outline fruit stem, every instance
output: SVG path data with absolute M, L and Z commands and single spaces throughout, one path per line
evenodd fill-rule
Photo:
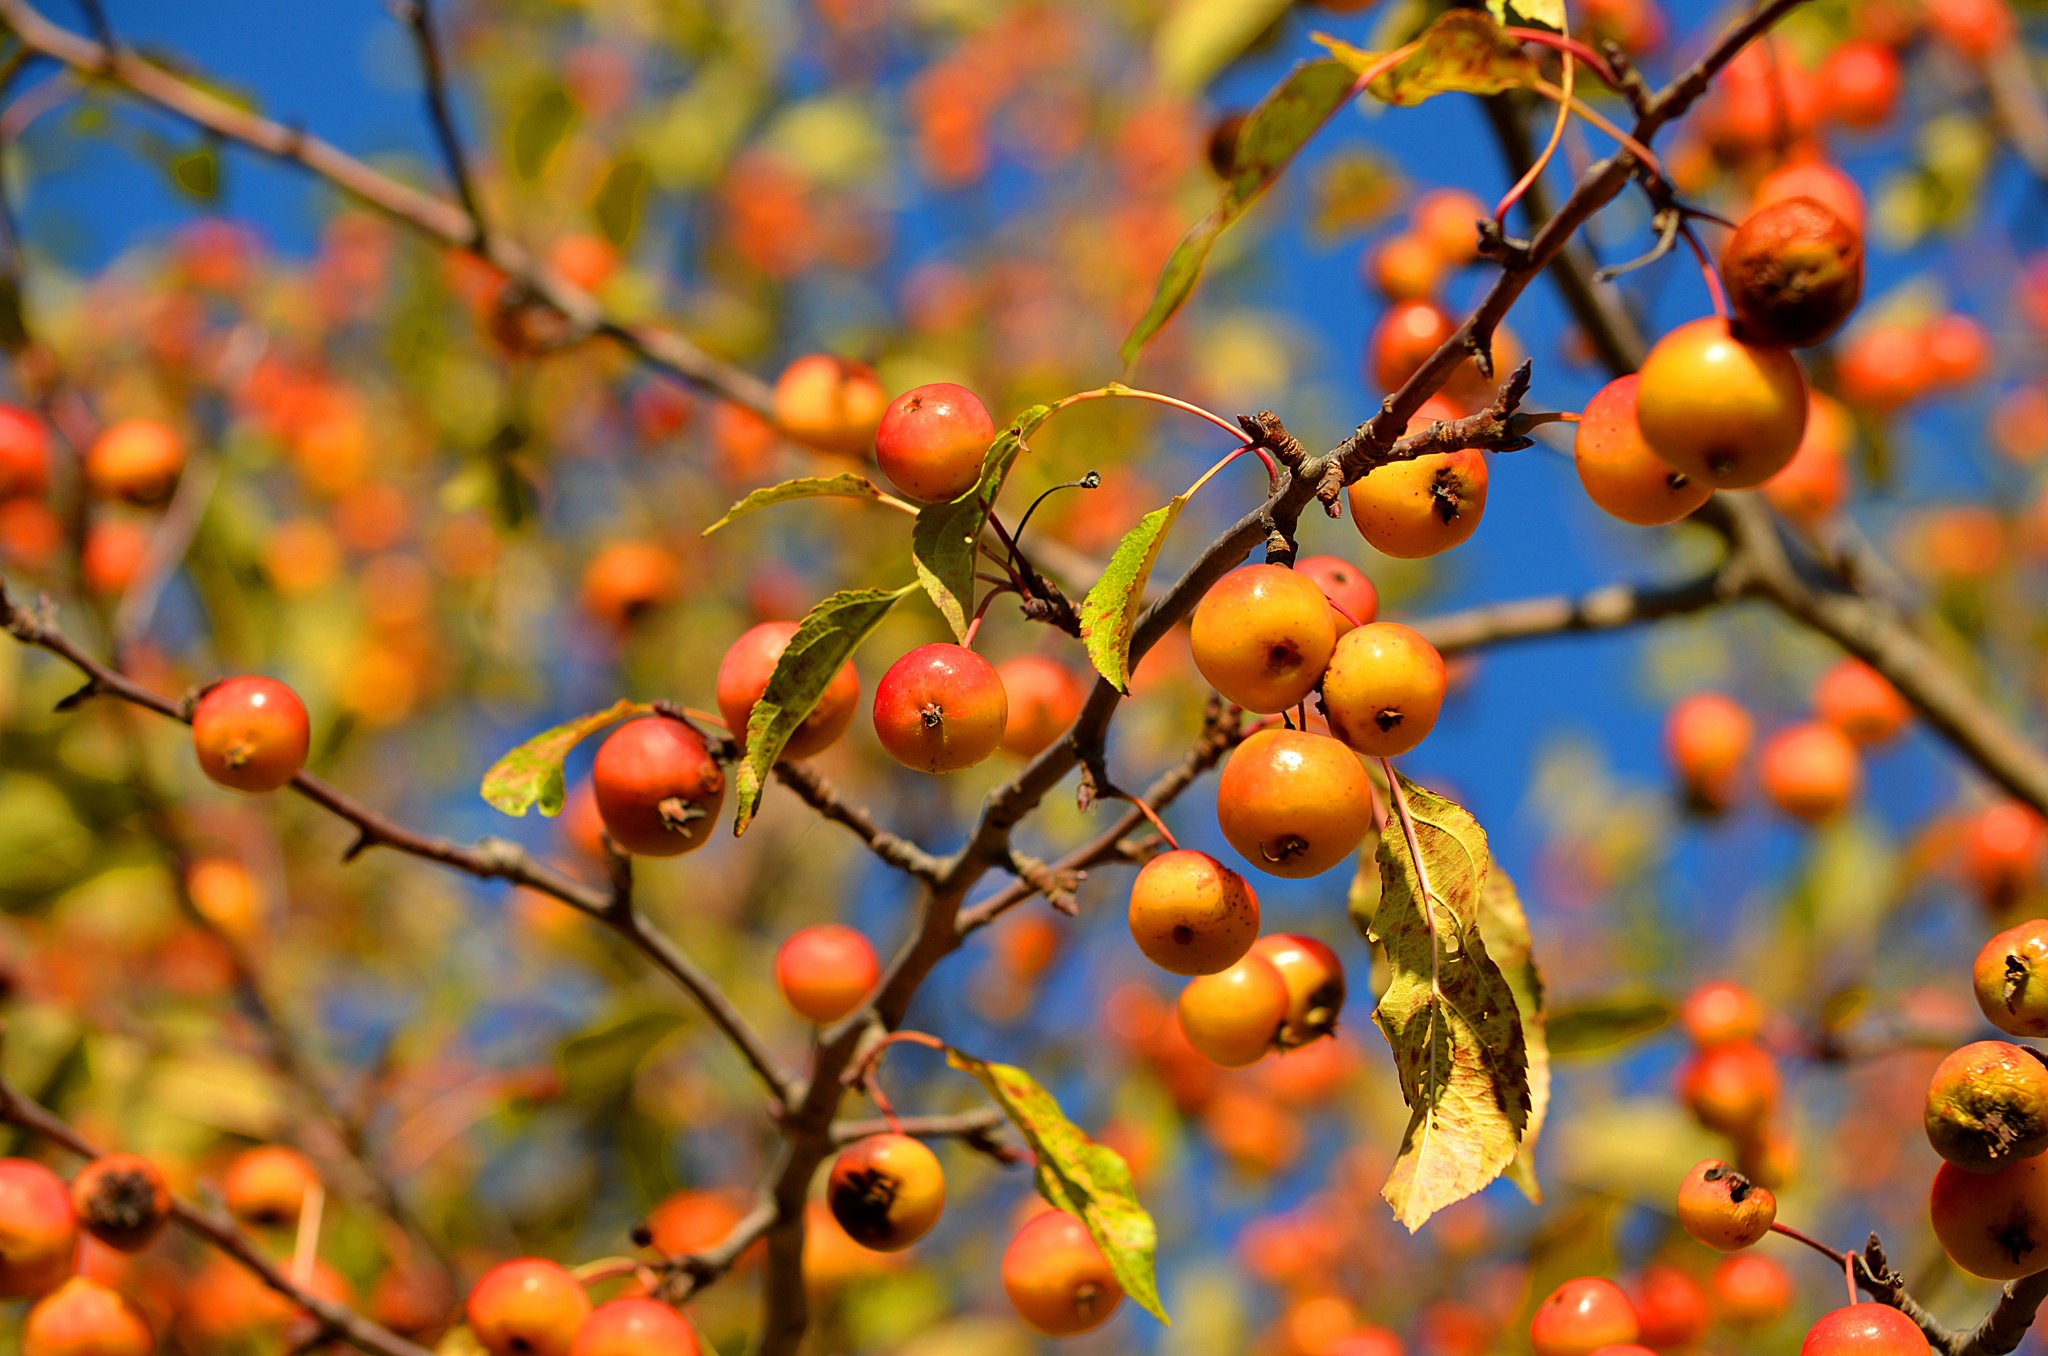
M 1178 851 L 1180 847 L 1175 837 L 1156 812 L 1142 796 L 1127 793 L 1123 796 L 1136 808 L 1168 845 L 1172 849 Z
M 1558 111 L 1549 140 L 1541 153 L 1500 201 L 1495 210 L 1494 221 L 1496 227 L 1502 227 L 1507 214 L 1542 174 L 1558 149 L 1572 109 L 1576 64 L 1574 54 L 1567 49 L 1562 56 L 1562 72 L 1563 88 L 1557 97 Z
M 1546 81 L 1538 79 L 1530 85 L 1533 90 L 1556 101 L 1617 142 L 1626 150 L 1658 181 L 1666 180 L 1659 158 L 1642 142 L 1613 123 L 1598 111 L 1572 95 L 1568 87 L 1562 90 Z
M 1816 1239 L 1783 1223 L 1773 1222 L 1770 1231 L 1790 1238 L 1822 1254 L 1837 1264 L 1851 1265 L 1851 1254 L 1835 1249 Z
M 1020 591 L 1008 583 L 999 583 L 992 586 L 981 600 L 961 639 L 961 647 L 972 650 L 977 634 L 990 606 L 998 595 Z
M 294 1283 L 303 1288 L 311 1283 L 318 1250 L 318 1242 L 324 1211 L 325 1192 L 323 1184 L 316 1179 L 307 1185 L 303 1196 L 295 1240 L 291 1274 Z
M 1239 448 L 1226 455 L 1211 467 L 1186 490 L 1180 498 L 1185 499 L 1192 498 L 1206 483 L 1247 451 L 1255 450 L 1247 446 Z M 1264 456 L 1264 449 L 1256 449 Z M 1271 465 L 1270 458 L 1267 458 L 1269 468 Z
M 1715 268 L 1690 224 L 1682 222 L 1679 229 L 1698 262 L 1716 317 L 1725 324 L 1729 317 L 1728 301 L 1721 281 Z
M 1576 58 L 1587 63 L 1604 83 L 1617 90 L 1621 87 L 1618 77 L 1602 56 L 1589 45 L 1564 35 L 1540 29 L 1510 25 L 1503 30 L 1510 37 L 1519 41 L 1536 43 Z
M 1266 449 L 1255 446 L 1251 435 L 1234 423 L 1211 411 L 1192 403 L 1160 393 L 1117 385 L 1071 394 L 1053 403 L 1049 412 L 1055 413 L 1076 404 L 1103 398 L 1134 398 L 1161 404 L 1193 414 L 1229 432 L 1241 442 L 1246 450 L 1255 450 L 1264 462 L 1270 475 L 1278 476 L 1278 469 Z

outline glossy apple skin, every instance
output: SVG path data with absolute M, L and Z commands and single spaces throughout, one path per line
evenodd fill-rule
M 1183 991 L 1178 1002 L 1179 1023 L 1190 1044 L 1212 1062 L 1232 1069 L 1254 1063 L 1274 1047 L 1282 1032 L 1289 1008 L 1289 991 L 1280 970 L 1267 958 L 1252 951 L 1221 972 L 1197 977 Z
M 1088 695 L 1087 683 L 1067 665 L 1043 656 L 1027 655 L 1005 661 L 997 667 L 1006 695 L 1008 711 L 1001 747 L 1008 753 L 1027 758 L 1034 757 L 1064 735 L 1079 715 Z
M 631 1297 L 614 1300 L 595 1308 L 578 1332 L 570 1356 L 698 1356 L 702 1348 L 689 1321 L 667 1305 L 652 1299 Z
M 647 716 L 623 724 L 600 745 L 592 769 L 592 789 L 607 832 L 621 851 L 646 856 L 677 856 L 697 849 L 709 838 L 725 796 L 726 778 L 700 735 L 683 721 L 663 716 Z
M 1853 800 L 1861 784 L 1861 760 L 1852 741 L 1836 727 L 1815 720 L 1780 731 L 1765 743 L 1759 767 L 1760 781 L 1768 797 L 1781 811 L 1807 822 L 1822 822 L 1841 814 Z
M 1051 1209 L 1033 1217 L 1021 1227 L 1005 1251 L 1000 1271 L 1004 1289 L 1020 1317 L 1035 1330 L 1050 1336 L 1072 1336 L 1098 1327 L 1114 1313 L 1124 1295 L 1108 1263 L 1081 1221 L 1063 1212 Z
M 869 450 L 888 399 L 874 371 L 865 364 L 825 354 L 813 354 L 796 359 L 780 374 L 773 392 L 773 407 L 778 427 L 790 438 L 819 450 L 859 458 Z
M 954 643 L 935 643 L 917 647 L 896 661 L 877 684 L 872 709 L 876 733 L 885 750 L 903 766 L 930 773 L 947 773 L 973 766 L 992 754 L 1003 738 L 1008 722 L 1008 696 L 996 668 L 980 655 Z
M 1937 1171 L 1930 1193 L 1930 1215 L 1936 1238 L 1957 1266 L 1972 1274 L 1994 1280 L 2012 1280 L 2048 1267 L 2048 1155 L 2035 1155 L 1988 1173 L 1974 1172 L 1945 1161 Z
M 1638 1317 L 1626 1294 L 1616 1284 L 1601 1277 L 1580 1277 L 1558 1286 L 1537 1309 L 1530 1324 L 1530 1344 L 1536 1356 L 1587 1356 L 1603 1347 L 1635 1343 L 1639 1330 Z
M 732 737 L 744 745 L 751 713 L 766 690 L 777 663 L 800 625 L 792 621 L 772 621 L 756 624 L 736 639 L 721 661 L 715 680 L 716 703 Z M 858 708 L 861 687 L 858 675 L 850 660 L 833 676 L 810 715 L 793 731 L 780 757 L 794 762 L 810 758 L 838 741 L 850 727 Z
M 1323 680 L 1321 705 L 1333 734 L 1357 752 L 1376 757 L 1394 757 L 1415 749 L 1435 727 L 1448 687 L 1448 673 L 1439 652 L 1415 630 L 1395 622 L 1375 622 L 1352 629 L 1338 643 Z
M 46 1166 L 31 1159 L 0 1158 L 0 1298 L 19 1298 L 39 1294 L 57 1287 L 72 1270 L 78 1239 L 78 1223 L 66 1184 Z
M 1337 739 L 1312 733 L 1277 729 L 1260 731 L 1244 741 L 1226 763 L 1218 784 L 1217 809 L 1219 824 L 1227 840 L 1254 867 L 1268 874 L 1296 878 L 1318 875 L 1350 857 L 1372 825 L 1372 789 L 1356 753 Z
M 1336 642 L 1335 617 L 1321 588 L 1312 580 L 1284 566 L 1254 563 L 1230 572 L 1209 589 L 1194 609 L 1190 632 L 1191 651 L 1198 670 L 1220 694 L 1248 711 L 1267 714 L 1288 710 L 1304 700 L 1322 676 Z
M 952 383 L 933 383 L 910 390 L 892 401 L 882 416 L 874 439 L 877 461 L 884 474 L 907 497 L 927 504 L 956 500 L 978 484 L 986 455 L 997 434 L 994 423 L 982 401 L 969 389 Z
M 1733 339 L 1725 323 L 1709 317 L 1678 327 L 1657 343 L 1642 368 L 1637 393 L 1637 424 L 1650 447 L 1664 462 L 1696 482 L 1722 489 L 1750 488 L 1764 483 L 1791 461 L 1804 433 L 1808 404 L 1804 375 L 1789 350 L 1748 345 Z
M 1330 947 L 1317 938 L 1299 933 L 1270 933 L 1260 937 L 1252 946 L 1252 952 L 1264 956 L 1279 972 L 1289 992 L 1289 1006 L 1278 1044 L 1284 1049 L 1294 1049 L 1335 1032 L 1346 995 L 1346 979 L 1341 961 Z
M 576 1336 L 591 1313 L 591 1303 L 581 1284 L 566 1269 L 548 1259 L 526 1258 L 505 1262 L 484 1275 L 467 1299 L 466 1312 L 472 1334 L 491 1356 L 572 1356 Z
M 1301 558 L 1295 565 L 1296 572 L 1315 582 L 1329 599 L 1335 614 L 1336 633 L 1339 639 L 1354 626 L 1370 624 L 1377 619 L 1379 603 L 1377 590 L 1362 568 L 1339 556 L 1319 555 Z
M 1676 1206 L 1679 1223 L 1696 1241 L 1722 1252 L 1735 1252 L 1751 1246 L 1768 1234 L 1776 1216 L 1775 1196 L 1719 1160 L 1708 1159 L 1697 1164 L 1680 1185 Z
M 1930 1356 L 1932 1346 L 1917 1325 L 1896 1308 L 1873 1301 L 1865 1301 L 1829 1312 L 1810 1328 L 1800 1347 L 1800 1356 Z
M 880 978 L 880 963 L 874 948 L 861 933 L 840 924 L 809 926 L 791 935 L 778 950 L 775 969 L 777 984 L 791 1008 L 815 1024 L 830 1024 L 857 1010 Z
M 1127 918 L 1135 942 L 1148 959 L 1172 973 L 1189 976 L 1218 973 L 1234 964 L 1257 940 L 1260 914 L 1257 897 L 1243 877 L 1204 852 L 1178 848 L 1147 860 L 1133 883 Z
M 912 1246 L 937 1223 L 945 1202 L 945 1180 L 936 1155 L 919 1140 L 899 1133 L 871 1135 L 842 1150 L 828 1175 L 826 1198 L 834 1217 L 854 1241 L 873 1251 L 896 1252 Z
M 205 693 L 194 710 L 192 725 L 194 745 L 202 771 L 220 786 L 249 793 L 271 792 L 286 786 L 303 768 L 310 748 L 310 729 L 306 708 L 290 687 L 267 677 L 242 677 L 225 680 Z
M 1637 422 L 1638 375 L 1631 373 L 1610 382 L 1583 408 L 1574 443 L 1574 464 L 1583 488 L 1598 507 L 1615 518 L 1637 526 L 1662 526 L 1686 517 L 1712 496 L 1713 486 L 1689 478 L 1659 458 L 1643 436 Z

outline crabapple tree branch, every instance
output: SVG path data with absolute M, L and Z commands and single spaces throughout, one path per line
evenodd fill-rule
M 428 1351 L 364 1317 L 346 1305 L 318 1296 L 299 1284 L 224 1214 L 181 1200 L 173 1200 L 170 1217 L 182 1227 L 238 1261 L 269 1288 L 312 1314 L 323 1330 L 377 1356 L 432 1356 Z M 98 1159 L 99 1152 L 56 1115 L 0 1079 L 0 1120 L 43 1138 L 87 1160 Z
M 611 890 L 589 885 L 537 861 L 516 844 L 496 838 L 468 846 L 416 833 L 309 773 L 300 772 L 290 784 L 301 795 L 354 827 L 359 835 L 347 855 L 351 858 L 372 847 L 382 847 L 434 862 L 481 879 L 502 880 L 546 894 L 610 926 L 682 987 L 750 1064 L 777 1102 L 785 1105 L 797 1083 L 713 979 L 670 938 L 626 900 L 622 909 Z M 180 704 L 152 691 L 92 657 L 56 628 L 45 606 L 35 615 L 16 604 L 0 583 L 0 625 L 22 643 L 57 655 L 86 677 L 86 685 L 65 700 L 64 708 L 94 697 L 111 697 L 187 724 L 189 716 Z
M 481 202 L 458 129 L 455 124 L 444 59 L 429 0 L 396 0 L 395 11 L 412 33 L 419 56 L 425 96 L 436 139 L 459 202 L 472 223 L 471 248 L 482 248 L 489 233 Z
M 676 332 L 649 325 L 630 324 L 606 313 L 594 297 L 499 233 L 484 234 L 474 213 L 387 175 L 331 144 L 284 123 L 252 113 L 122 47 L 108 46 L 50 22 L 25 0 L 0 0 L 0 20 L 27 48 L 86 77 L 104 83 L 221 138 L 305 170 L 379 212 L 447 246 L 471 253 L 497 267 L 520 291 L 566 317 L 575 331 L 613 339 L 652 367 L 772 418 L 772 398 L 768 386 L 743 369 L 717 358 Z

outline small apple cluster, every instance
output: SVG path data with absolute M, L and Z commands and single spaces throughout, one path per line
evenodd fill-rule
M 1863 753 L 1894 741 L 1911 721 L 1911 709 L 1889 681 L 1862 660 L 1846 657 L 1822 673 L 1812 689 L 1813 718 L 1781 728 L 1765 741 L 1757 760 L 1756 777 L 1767 799 L 1780 813 L 1814 825 L 1835 819 L 1853 804 L 1861 786 Z M 1755 740 L 1755 720 L 1743 706 L 1721 692 L 1700 692 L 1674 703 L 1665 720 L 1665 746 L 1689 808 L 1701 814 L 1723 814 L 1741 799 Z
M 117 599 L 140 574 L 156 531 L 151 512 L 161 509 L 174 493 L 188 456 L 183 436 L 170 425 L 153 417 L 133 417 L 108 424 L 86 445 L 80 472 L 92 505 L 78 549 L 82 583 L 99 599 Z M 68 535 L 66 525 L 49 501 L 52 479 L 49 435 L 43 421 L 27 409 L 0 403 L 0 554 L 34 569 L 52 562 Z

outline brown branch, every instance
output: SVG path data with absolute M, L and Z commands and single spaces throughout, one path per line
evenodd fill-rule
M 995 1108 L 982 1108 L 964 1113 L 898 1117 L 893 1121 L 881 1118 L 853 1121 L 835 1121 L 831 1129 L 831 1141 L 834 1147 L 841 1147 L 872 1135 L 893 1132 L 925 1139 L 959 1139 L 969 1147 L 1006 1165 L 1024 1161 L 1018 1150 L 996 1138 L 994 1133 L 1006 1123 L 1003 1114 Z
M 324 1330 L 362 1350 L 385 1356 L 432 1356 L 428 1351 L 360 1315 L 349 1306 L 315 1295 L 297 1283 L 224 1214 L 181 1200 L 174 1200 L 170 1217 L 179 1225 L 224 1252 L 255 1274 L 267 1287 L 309 1312 Z M 97 1159 L 101 1155 L 63 1120 L 0 1079 L 0 1119 L 38 1135 L 87 1160 Z
M 590 885 L 537 861 L 516 843 L 491 837 L 469 846 L 416 833 L 309 773 L 301 772 L 290 783 L 295 791 L 357 829 L 357 839 L 346 855 L 351 858 L 372 847 L 382 847 L 434 862 L 481 879 L 499 879 L 551 896 L 614 928 L 682 987 L 750 1064 L 779 1104 L 787 1104 L 798 1084 L 713 979 L 672 940 L 627 901 L 622 909 L 611 890 Z M 33 615 L 14 603 L 0 583 L 0 625 L 22 643 L 55 654 L 86 676 L 86 685 L 65 701 L 64 707 L 95 697 L 112 697 L 185 723 L 190 719 L 181 705 L 136 683 L 90 656 L 62 633 L 46 615 Z
M 426 102 L 438 145 L 459 201 L 472 223 L 472 235 L 467 247 L 481 250 L 489 233 L 461 137 L 455 124 L 449 92 L 446 67 L 428 0 L 396 0 L 394 11 L 411 31 L 419 57 Z
M 1725 567 L 1670 585 L 1613 584 L 1579 595 L 1558 595 L 1482 605 L 1415 621 L 1412 625 L 1443 654 L 1450 655 L 1516 641 L 1574 633 L 1621 629 L 1706 610 L 1730 602 L 1740 594 L 1731 571 Z
M 591 295 L 499 233 L 480 238 L 477 218 L 462 207 L 392 178 L 330 143 L 288 125 L 249 112 L 123 48 L 109 47 L 47 21 L 27 0 L 0 0 L 0 20 L 30 49 L 224 139 L 308 171 L 366 205 L 450 247 L 473 253 L 501 270 L 518 291 L 561 313 L 577 333 L 601 334 L 623 345 L 644 363 L 773 418 L 770 387 L 742 369 L 709 354 L 679 334 L 652 326 L 628 324 L 609 315 Z
M 660 1288 L 661 1299 L 673 1305 L 681 1305 L 729 1272 L 743 1253 L 765 1235 L 779 1216 L 773 1200 L 764 1200 L 733 1226 L 718 1244 L 697 1253 L 678 1255 L 665 1260 L 661 1267 L 667 1274 Z
M 803 763 L 779 762 L 774 766 L 774 777 L 825 818 L 849 828 L 878 858 L 928 884 L 938 878 L 941 861 L 911 840 L 879 827 L 866 809 L 846 803 L 823 777 Z

